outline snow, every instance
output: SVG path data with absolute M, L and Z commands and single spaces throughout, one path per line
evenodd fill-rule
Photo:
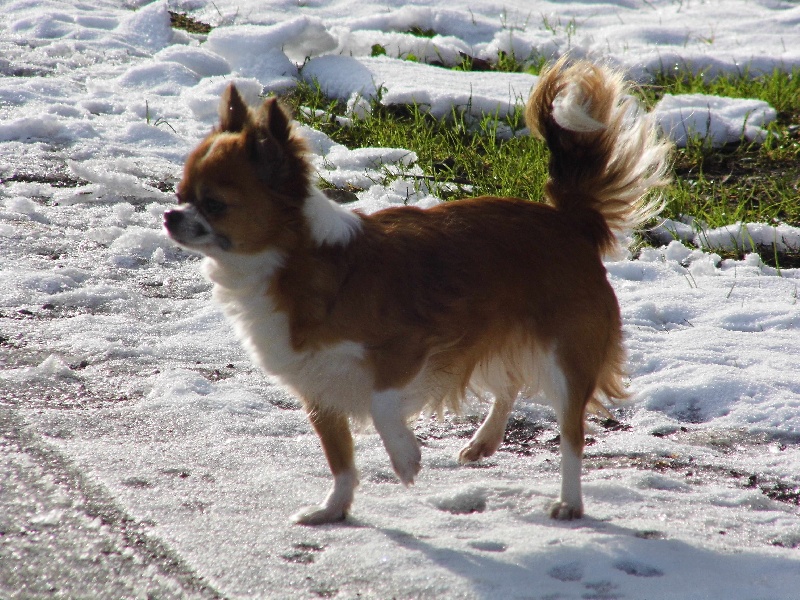
M 713 229 L 708 228 L 688 217 L 687 223 L 665 219 L 650 232 L 660 242 L 667 244 L 673 241 L 687 242 L 692 245 L 708 249 L 726 251 L 753 252 L 764 248 L 778 253 L 793 252 L 800 248 L 800 229 L 784 224 L 773 225 L 762 223 L 736 223 Z
M 506 116 L 526 100 L 536 80 L 533 75 L 495 73 L 457 72 L 423 64 L 410 63 L 392 58 L 380 57 L 365 57 L 358 59 L 346 56 L 329 55 L 311 59 L 303 70 L 303 78 L 308 81 L 316 81 L 326 95 L 344 100 L 356 95 L 369 100 L 376 98 L 383 87 L 380 99 L 385 104 L 418 104 L 437 118 L 447 117 L 453 109 L 466 110 L 473 115 L 496 114 L 500 117 Z
M 688 94 L 676 96 L 667 94 L 659 102 L 654 109 L 658 123 L 664 131 L 668 133 L 678 146 L 684 146 L 693 138 L 698 138 L 715 147 L 721 146 L 729 142 L 745 140 L 752 142 L 764 142 L 768 133 L 761 127 L 776 119 L 777 113 L 768 103 L 759 100 L 722 98 L 700 94 Z
M 413 488 L 398 485 L 376 433 L 366 429 L 356 440 L 362 482 L 348 523 L 311 529 L 289 524 L 289 514 L 324 497 L 331 479 L 316 438 L 290 394 L 251 365 L 214 304 L 196 258 L 178 249 L 161 233 L 161 213 L 175 203 L 160 183 L 176 184 L 186 155 L 215 122 L 219 95 L 232 80 L 251 104 L 265 91 L 282 91 L 311 78 L 362 116 L 370 97 L 385 103 L 417 102 L 438 117 L 457 109 L 504 115 L 530 93 L 535 76 L 459 72 L 399 59 L 398 55 L 454 65 L 463 53 L 486 61 L 512 49 L 517 57 L 550 57 L 567 51 L 618 65 L 642 82 L 661 67 L 757 72 L 800 67 L 800 6 L 793 2 L 688 1 L 546 2 L 480 0 L 461 10 L 436 0 L 368 2 L 351 0 L 134 3 L 17 0 L 0 6 L 0 330 L 0 429 L 3 435 L 0 504 L 0 596 L 49 596 L 54 588 L 74 597 L 157 597 L 518 598 L 796 598 L 800 580 L 798 505 L 778 499 L 800 486 L 799 270 L 767 267 L 756 254 L 724 261 L 714 251 L 800 248 L 800 230 L 783 224 L 737 223 L 711 231 L 701 223 L 665 221 L 654 233 L 663 245 L 606 265 L 623 312 L 633 402 L 617 409 L 619 428 L 594 423 L 584 471 L 587 518 L 568 524 L 550 521 L 543 508 L 557 495 L 559 479 L 553 414 L 535 402 L 522 403 L 512 418 L 512 435 L 496 456 L 475 467 L 459 467 L 455 455 L 477 425 L 474 416 L 417 422 L 425 466 Z M 403 202 L 426 207 L 437 202 L 436 191 L 419 184 L 415 154 L 403 148 L 348 149 L 304 126 L 320 176 L 337 185 L 361 187 L 355 206 L 368 211 Z M 654 112 L 665 130 L 680 143 L 690 130 L 713 144 L 762 139 L 776 111 L 758 101 L 669 95 Z M 170 30 L 167 9 L 185 11 L 217 27 L 206 37 Z M 413 26 L 439 34 L 427 39 L 404 33 Z M 74 572 L 87 572 L 85 588 L 76 589 Z M 371 57 L 373 43 L 384 46 L 387 57 Z

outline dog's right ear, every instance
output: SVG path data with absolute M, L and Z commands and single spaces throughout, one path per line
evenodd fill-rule
M 243 130 L 250 121 L 249 109 L 241 97 L 234 84 L 231 83 L 225 90 L 222 96 L 219 108 L 219 115 L 220 121 L 219 130 L 225 132 L 237 133 Z

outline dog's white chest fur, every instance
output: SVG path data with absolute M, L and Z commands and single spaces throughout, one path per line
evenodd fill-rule
M 208 258 L 204 263 L 204 273 L 214 283 L 213 296 L 231 322 L 237 337 L 253 360 L 267 373 L 275 376 L 307 402 L 319 408 L 332 408 L 357 418 L 366 418 L 369 413 L 372 388 L 372 375 L 364 363 L 365 348 L 359 343 L 346 340 L 317 349 L 300 351 L 295 349 L 292 342 L 289 315 L 277 309 L 268 289 L 272 278 L 284 259 L 278 252 L 266 252 L 259 255 L 222 262 Z

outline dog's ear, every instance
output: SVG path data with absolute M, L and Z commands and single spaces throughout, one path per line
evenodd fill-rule
M 257 114 L 257 120 L 260 126 L 268 131 L 269 134 L 281 145 L 287 142 L 291 133 L 291 117 L 288 113 L 276 98 L 269 98 L 264 101 Z
M 261 179 L 273 183 L 280 177 L 283 165 L 285 153 L 283 147 L 286 137 L 284 131 L 285 125 L 280 122 L 280 110 L 275 99 L 271 98 L 265 101 L 260 109 L 256 111 L 252 120 L 243 130 L 248 156 Z M 271 113 L 275 107 L 277 117 L 273 120 Z M 277 136 L 272 130 L 274 124 Z
M 220 123 L 219 127 L 220 131 L 235 133 L 242 131 L 250 121 L 249 109 L 241 97 L 234 84 L 230 84 L 224 91 L 219 108 L 219 113 Z
M 257 165 L 261 178 L 273 180 L 281 177 L 285 168 L 286 146 L 291 134 L 291 119 L 275 98 L 267 98 L 255 114 L 252 124 L 244 129 L 246 137 L 248 150 L 251 160 Z
M 306 147 L 302 140 L 294 134 L 291 114 L 274 98 L 268 98 L 257 111 L 252 114 L 250 123 L 244 129 L 247 150 L 260 178 L 268 182 L 273 190 L 282 192 L 288 200 L 302 200 L 305 196 L 308 179 L 308 167 L 304 157 Z

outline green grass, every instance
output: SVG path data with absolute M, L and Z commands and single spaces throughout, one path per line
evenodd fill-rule
M 677 76 L 657 75 L 653 84 L 642 91 L 646 103 L 652 105 L 665 93 L 700 93 L 738 98 L 757 98 L 769 102 L 778 112 L 778 119 L 767 128 L 770 134 L 764 144 L 737 143 L 720 149 L 712 149 L 700 139 L 675 154 L 675 182 L 667 192 L 668 204 L 664 216 L 674 217 L 682 215 L 693 216 L 713 227 L 741 221 L 754 222 L 782 222 L 800 226 L 800 69 L 791 73 L 775 72 L 767 75 L 753 76 L 746 72 L 709 79 L 702 74 Z
M 778 120 L 769 126 L 770 135 L 764 144 L 739 143 L 713 150 L 699 138 L 674 154 L 674 182 L 665 192 L 666 204 L 662 217 L 674 218 L 692 217 L 704 227 L 712 228 L 737 222 L 782 222 L 800 227 L 800 68 L 789 73 L 778 71 L 765 75 L 753 75 L 747 71 L 713 78 L 704 73 L 693 74 L 687 70 L 655 73 L 651 84 L 636 90 L 650 108 L 665 94 L 696 93 L 767 100 L 778 112 Z M 505 195 L 539 200 L 546 177 L 547 152 L 542 143 L 529 137 L 498 138 L 499 123 L 489 115 L 478 121 L 454 110 L 447 120 L 432 119 L 421 106 L 389 107 L 374 103 L 371 115 L 348 126 L 339 125 L 331 116 L 344 115 L 344 104 L 324 97 L 317 87 L 302 84 L 286 98 L 299 119 L 327 133 L 334 140 L 352 148 L 369 146 L 406 148 L 417 153 L 424 174 L 421 180 L 445 199 L 469 195 Z M 462 54 L 460 63 L 450 68 L 467 71 L 488 70 L 537 74 L 547 61 L 541 56 L 518 57 L 501 52 L 493 62 Z M 212 27 L 181 14 L 171 12 L 173 27 L 206 34 Z M 551 22 L 543 17 L 542 26 L 547 31 L 574 33 L 576 22 Z M 520 109 L 501 124 L 517 131 L 524 125 Z M 434 37 L 437 31 L 415 27 L 405 32 L 418 37 Z M 299 107 L 323 111 L 324 116 L 306 117 Z M 376 43 L 372 54 L 385 54 L 385 49 Z M 386 174 L 387 181 L 396 175 Z
M 666 205 L 662 217 L 673 218 L 692 217 L 704 227 L 713 228 L 739 221 L 772 223 L 781 222 L 800 227 L 800 69 L 791 73 L 779 72 L 758 76 L 747 73 L 711 78 L 703 74 L 661 73 L 654 76 L 654 84 L 636 89 L 645 104 L 652 107 L 665 93 L 699 93 L 766 100 L 778 111 L 778 120 L 769 126 L 770 135 L 764 144 L 738 143 L 714 150 L 701 140 L 694 140 L 687 148 L 676 150 L 674 157 L 674 183 L 665 191 Z M 419 106 L 385 106 L 375 101 L 371 115 L 348 126 L 341 126 L 327 115 L 344 115 L 344 104 L 325 97 L 315 86 L 301 85 L 286 98 L 301 120 L 324 132 L 337 142 L 352 148 L 370 146 L 407 148 L 417 153 L 425 180 L 435 185 L 450 183 L 449 189 L 438 188 L 442 197 L 446 199 L 468 195 L 505 195 L 539 200 L 546 175 L 547 150 L 542 143 L 529 137 L 497 138 L 498 122 L 489 114 L 479 121 L 455 109 L 445 120 L 435 120 Z M 503 55 L 492 65 L 467 57 L 455 68 L 537 72 L 544 62 L 535 57 L 523 62 L 510 55 Z M 516 131 L 524 126 L 521 109 L 501 123 Z M 298 110 L 301 106 L 323 111 L 324 116 L 306 117 Z M 763 259 L 775 262 L 770 249 Z
M 373 103 L 371 114 L 364 119 L 356 119 L 348 126 L 342 126 L 332 117 L 345 115 L 345 104 L 325 97 L 316 86 L 302 84 L 284 99 L 293 108 L 299 120 L 327 134 L 335 141 L 348 147 L 388 147 L 409 149 L 416 153 L 428 187 L 435 188 L 444 199 L 483 194 L 540 198 L 546 177 L 547 151 L 542 143 L 527 136 L 501 140 L 497 133 L 500 126 L 517 130 L 524 127 L 521 111 L 500 122 L 489 114 L 478 120 L 456 109 L 445 119 L 435 119 L 418 106 L 389 106 Z

